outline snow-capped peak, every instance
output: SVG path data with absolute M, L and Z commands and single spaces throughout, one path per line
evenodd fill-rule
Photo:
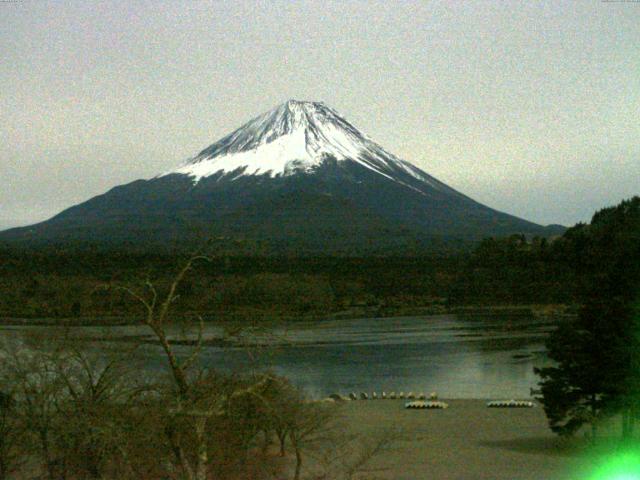
M 205 149 L 181 166 L 165 174 L 179 173 L 191 176 L 196 182 L 203 178 L 217 174 L 233 174 L 233 179 L 247 175 L 287 176 L 296 173 L 310 173 L 327 159 L 355 162 L 388 178 L 393 179 L 393 172 L 399 169 L 418 179 L 431 183 L 431 178 L 409 163 L 399 159 L 386 151 L 363 134 L 331 108 L 320 102 L 290 100 L 251 120 L 241 127 Z

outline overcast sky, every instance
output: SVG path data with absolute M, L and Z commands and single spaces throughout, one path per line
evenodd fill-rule
M 325 102 L 388 150 L 471 197 L 490 206 L 542 224 L 588 221 L 593 211 L 640 193 L 640 3 L 588 1 L 515 2 L 303 1 L 264 2 L 158 1 L 77 1 L 13 0 L 0 2 L 0 229 L 34 223 L 120 184 L 155 175 L 177 165 L 253 117 L 290 98 Z

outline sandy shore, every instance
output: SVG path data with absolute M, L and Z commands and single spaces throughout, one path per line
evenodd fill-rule
M 387 451 L 372 461 L 367 475 L 358 478 L 394 479 L 477 480 L 558 480 L 573 479 L 582 462 L 579 454 L 556 437 L 548 428 L 542 407 L 507 409 L 487 408 L 485 400 L 445 400 L 450 406 L 444 410 L 406 410 L 402 400 L 347 401 L 341 408 L 350 432 L 372 437 L 386 431 L 395 436 Z

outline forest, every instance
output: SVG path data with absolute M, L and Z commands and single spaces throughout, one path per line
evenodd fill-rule
M 468 307 L 564 305 L 570 309 L 580 304 L 588 273 L 614 254 L 619 245 L 606 242 L 606 234 L 598 233 L 599 225 L 615 221 L 620 211 L 637 209 L 639 198 L 635 197 L 615 207 L 601 210 L 594 215 L 591 224 L 577 224 L 557 238 L 527 238 L 522 235 L 485 239 L 472 249 L 445 253 L 429 252 L 409 257 L 280 257 L 219 255 L 213 246 L 205 246 L 201 251 L 208 257 L 180 287 L 175 314 L 187 316 L 196 311 L 207 319 L 320 318 L 331 316 L 381 316 L 445 312 Z M 149 279 L 160 285 L 166 284 L 185 258 L 184 253 L 160 253 L 90 248 L 49 247 L 37 249 L 0 246 L 0 318 L 66 319 L 70 321 L 97 322 L 121 321 L 139 313 L 138 306 L 120 292 L 108 286 L 142 284 Z M 635 224 L 609 227 L 628 229 L 631 236 Z M 595 235 L 600 235 L 597 246 L 589 239 Z
M 590 438 L 595 442 L 600 421 L 619 416 L 623 441 L 633 440 L 640 393 L 640 196 L 595 213 L 590 224 L 578 224 L 554 240 L 516 236 L 482 241 L 474 250 L 453 256 L 408 258 L 245 258 L 202 255 L 187 258 L 126 253 L 55 250 L 2 250 L 2 316 L 48 319 L 55 324 L 64 320 L 113 321 L 122 315 L 126 322 L 147 327 L 162 350 L 167 374 L 141 377 L 136 350 L 142 347 L 87 349 L 88 343 L 60 328 L 55 336 L 28 335 L 0 344 L 0 479 L 35 474 L 47 479 L 102 478 L 267 478 L 278 473 L 297 480 L 306 472 L 322 472 L 323 478 L 356 479 L 393 438 L 393 432 L 381 432 L 375 439 L 344 435 L 344 426 L 332 402 L 310 401 L 286 379 L 269 372 L 223 375 L 210 365 L 205 369 L 199 358 L 204 321 L 237 315 L 240 319 L 314 315 L 319 318 L 358 307 L 384 313 L 424 308 L 445 311 L 472 305 L 575 305 L 577 314 L 564 317 L 547 340 L 548 355 L 556 364 L 536 370 L 541 380 L 541 402 L 552 430 L 562 436 L 572 436 L 586 425 L 591 426 Z M 197 338 L 189 355 L 179 355 L 167 332 L 178 319 L 188 316 L 197 320 L 189 326 Z

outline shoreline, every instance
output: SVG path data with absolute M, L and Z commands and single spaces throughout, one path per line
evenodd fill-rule
M 206 323 L 231 324 L 258 317 L 258 322 L 265 324 L 283 322 L 320 322 L 330 320 L 350 320 L 372 318 L 382 319 L 386 318 L 417 317 L 429 317 L 441 315 L 499 315 L 533 317 L 541 320 L 546 318 L 569 317 L 575 315 L 576 305 L 558 304 L 524 304 L 522 305 L 462 305 L 450 307 L 360 308 L 355 308 L 348 311 L 341 311 L 314 315 L 304 314 L 273 314 L 269 312 L 234 312 L 224 316 L 217 313 L 206 313 L 202 315 Z M 98 327 L 127 326 L 140 324 L 131 317 L 113 316 L 51 317 L 16 317 L 0 315 L 0 326 L 18 325 L 23 326 L 49 326 Z M 190 318 L 187 314 L 177 314 L 175 322 L 180 323 Z

